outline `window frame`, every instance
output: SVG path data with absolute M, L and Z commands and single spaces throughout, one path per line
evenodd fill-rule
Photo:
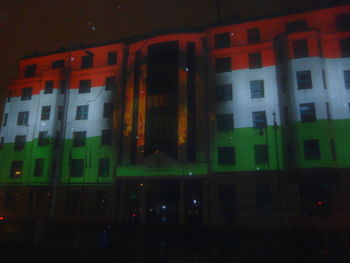
M 303 71 L 297 71 L 296 74 L 297 89 L 300 90 L 312 89 L 313 87 L 312 79 L 312 75 L 310 70 L 307 70 Z
M 303 122 L 314 122 L 317 120 L 315 103 L 301 103 L 303 104 L 299 104 L 300 117 L 300 121 Z M 303 107 L 310 107 L 307 109 L 303 109 Z
M 89 110 L 89 105 L 78 105 L 76 111 L 76 118 L 74 119 L 79 120 L 88 120 Z
M 251 80 L 250 83 L 251 97 L 252 99 L 259 98 L 263 98 L 265 97 L 264 84 L 264 80 Z

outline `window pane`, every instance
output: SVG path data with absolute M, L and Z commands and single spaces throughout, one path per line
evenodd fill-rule
M 348 89 L 350 89 L 350 70 L 345 70 L 344 72 L 343 70 L 344 78 L 345 88 Z
M 93 65 L 93 57 L 95 56 L 91 55 L 85 55 L 87 56 L 82 56 L 82 61 L 81 68 L 84 69 L 91 68 Z
M 117 52 L 108 52 L 108 65 L 112 65 L 117 63 Z
M 255 150 L 255 163 L 258 164 L 265 164 L 269 162 L 268 147 L 267 145 L 256 145 L 254 146 Z
M 29 116 L 29 112 L 19 112 L 18 115 L 17 121 L 17 125 L 28 125 Z
M 24 77 L 31 77 L 35 76 L 36 72 L 36 66 L 37 65 L 34 64 L 26 66 Z
M 227 58 L 219 58 L 215 60 L 215 72 L 218 73 L 230 72 L 231 70 L 231 58 L 229 57 L 225 57 Z
M 312 85 L 311 72 L 309 71 L 298 71 L 300 72 L 296 72 L 297 82 L 298 89 L 312 89 Z
M 215 42 L 215 48 L 225 48 L 230 47 L 230 37 L 229 33 L 222 33 L 220 34 L 216 34 L 214 38 Z
M 25 148 L 26 136 L 24 135 L 19 135 L 15 137 L 15 141 L 14 148 L 16 151 L 20 151 L 24 149 Z
M 32 88 L 30 87 L 26 88 L 23 88 L 22 91 L 21 100 L 31 100 L 32 94 Z
M 49 80 L 45 82 L 45 85 L 44 94 L 51 94 L 53 91 L 54 82 L 53 80 Z
M 42 120 L 49 120 L 50 118 L 50 116 L 51 106 L 42 106 L 41 119 Z
M 220 131 L 228 131 L 233 130 L 234 127 L 233 114 L 218 114 L 217 117 L 217 130 Z
M 216 88 L 216 96 L 217 102 L 231 101 L 232 99 L 232 84 L 230 83 L 231 84 L 226 84 L 218 85 Z
M 247 35 L 248 43 L 251 44 L 255 43 L 260 42 L 260 32 L 259 28 L 253 28 L 248 30 L 247 31 Z
M 221 165 L 234 165 L 236 161 L 235 156 L 235 148 L 233 147 L 218 147 L 218 164 Z
M 250 69 L 261 68 L 262 66 L 262 64 L 261 53 L 250 53 L 249 56 L 249 67 Z
M 112 137 L 112 130 L 108 129 L 104 129 L 106 130 L 102 130 L 101 143 L 101 145 L 111 145 Z
M 40 131 L 38 135 L 38 146 L 45 146 L 49 144 L 49 138 L 48 131 Z
M 350 57 L 350 38 L 346 39 L 343 39 L 339 41 L 340 45 L 341 53 L 342 57 Z
M 264 111 L 260 111 L 258 112 L 253 112 L 253 127 L 259 129 L 266 128 L 267 124 L 266 119 L 266 112 Z
M 86 131 L 82 131 L 78 132 L 73 132 L 73 145 L 74 147 L 78 147 L 85 146 L 86 142 Z
M 18 178 L 22 176 L 23 170 L 23 161 L 12 161 L 11 166 L 10 174 L 10 178 Z
M 300 104 L 300 108 L 301 120 L 303 122 L 311 122 L 316 121 L 316 118 L 315 107 L 314 103 L 309 103 L 305 104 Z
M 293 45 L 294 57 L 297 58 L 301 58 L 308 57 L 308 51 L 307 40 L 305 39 L 301 39 L 303 40 L 297 40 L 293 41 Z
M 108 158 L 102 158 L 101 160 L 100 158 L 99 167 L 99 176 L 102 177 L 108 177 L 109 173 L 109 167 L 110 159 Z
M 65 61 L 63 60 L 55 60 L 57 61 L 53 61 L 52 64 L 52 69 L 63 68 L 64 68 Z
M 317 140 L 304 140 L 304 159 L 307 160 L 319 160 L 320 158 L 320 154 L 319 141 Z
M 113 103 L 104 103 L 103 116 L 103 118 L 111 118 L 113 115 Z
M 79 105 L 81 106 L 77 106 L 76 120 L 87 120 L 88 118 L 88 109 L 89 109 L 88 105 Z
M 114 76 L 110 77 L 107 77 L 106 79 L 106 83 L 105 90 L 114 90 L 114 89 L 116 85 L 116 80 Z
M 91 85 L 91 80 L 80 80 L 79 85 L 79 91 L 80 95 L 82 93 L 90 93 Z
M 84 163 L 84 159 L 73 159 L 71 160 L 70 173 L 70 177 L 82 177 L 83 175 Z
M 349 30 L 350 28 L 350 15 L 349 13 L 345 13 L 343 14 L 337 14 L 336 17 L 336 24 L 337 30 L 341 31 L 345 30 Z
M 254 81 L 250 81 L 251 94 L 251 98 L 263 98 L 264 96 L 264 80 L 256 80 Z
M 36 159 L 35 161 L 34 176 L 37 177 L 43 176 L 44 163 L 44 159 L 42 158 L 38 158 L 40 159 Z

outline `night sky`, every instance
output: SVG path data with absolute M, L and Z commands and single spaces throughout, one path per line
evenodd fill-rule
M 0 0 L 0 56 L 1 60 L 0 69 L 0 78 L 1 98 L 5 95 L 6 88 L 12 78 L 16 77 L 17 60 L 21 57 L 31 54 L 36 51 L 44 52 L 56 50 L 60 47 L 78 44 L 91 44 L 115 40 L 139 34 L 140 35 L 157 30 L 185 26 L 183 25 L 202 26 L 216 22 L 215 0 Z M 287 11 L 294 12 L 306 9 L 316 8 L 331 4 L 346 3 L 350 1 L 338 0 L 221 0 L 222 21 L 235 21 L 255 18 L 261 16 L 269 16 L 283 13 Z

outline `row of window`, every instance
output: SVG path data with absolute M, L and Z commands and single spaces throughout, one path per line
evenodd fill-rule
M 71 159 L 70 162 L 70 177 L 81 177 L 83 176 L 84 166 L 84 159 Z M 108 177 L 110 172 L 110 158 L 100 158 L 99 163 L 98 177 Z M 12 161 L 10 171 L 10 178 L 20 178 L 23 174 L 23 161 Z M 45 159 L 43 158 L 38 158 L 36 159 L 35 159 L 33 176 L 36 177 L 40 177 L 44 175 L 44 167 Z
M 81 69 L 85 69 L 94 67 L 93 66 L 94 59 L 94 55 L 92 52 L 88 52 L 90 53 L 86 55 L 81 57 Z M 37 65 L 36 64 L 32 64 L 26 66 L 24 74 L 24 77 L 32 77 L 36 75 L 37 71 Z M 108 52 L 107 55 L 107 65 L 113 65 L 117 63 L 117 52 Z M 51 68 L 54 69 L 64 68 L 67 61 L 63 60 L 56 60 L 52 62 Z
M 304 140 L 303 142 L 304 160 L 320 160 L 321 156 L 320 149 L 319 140 Z M 235 147 L 218 147 L 218 165 L 236 165 L 236 152 Z M 264 144 L 262 145 L 254 145 L 255 164 L 268 164 L 269 162 L 268 146 Z M 336 154 L 334 140 L 330 139 L 330 144 L 332 156 L 332 160 L 336 160 Z
M 214 39 L 214 48 L 227 48 L 231 46 L 231 37 L 232 33 L 225 32 L 226 33 L 215 34 Z M 342 31 L 350 29 L 350 14 L 346 13 L 341 14 L 337 14 L 335 17 L 336 21 L 336 26 L 337 30 Z M 289 22 L 285 24 L 285 28 L 286 32 L 304 31 L 308 29 L 307 22 L 306 20 L 300 20 Z M 261 36 L 259 28 L 251 28 L 246 31 L 248 43 L 251 44 L 257 43 L 261 41 Z

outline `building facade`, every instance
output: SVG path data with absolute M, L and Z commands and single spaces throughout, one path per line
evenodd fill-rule
M 134 223 L 158 224 L 167 223 L 181 224 L 188 223 L 222 226 L 228 224 L 240 227 L 332 228 L 335 232 L 349 227 L 350 146 L 350 5 L 337 7 L 230 25 L 221 25 L 198 30 L 181 30 L 107 44 L 59 50 L 51 54 L 31 56 L 20 60 L 18 78 L 12 81 L 8 90 L 1 131 L 0 158 L 0 216 L 10 219 L 39 219 L 48 218 L 60 221 Z

